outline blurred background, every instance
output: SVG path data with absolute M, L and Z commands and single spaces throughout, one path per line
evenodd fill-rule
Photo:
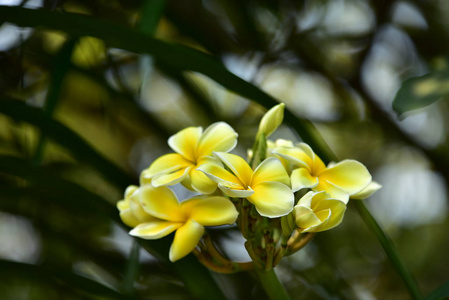
M 127 185 L 138 183 L 138 176 L 156 157 L 171 151 L 166 143 L 169 136 L 188 126 L 207 126 L 219 120 L 229 123 L 239 134 L 239 143 L 234 152 L 244 155 L 253 142 L 259 121 L 266 109 L 252 99 L 243 98 L 206 76 L 196 72 L 178 70 L 150 56 L 114 47 L 116 41 L 66 34 L 65 28 L 51 28 L 27 19 L 17 22 L 5 22 L 11 15 L 2 14 L 0 35 L 0 299 L 105 299 L 117 297 L 88 287 L 95 282 L 138 299 L 191 299 L 191 295 L 180 277 L 160 260 L 135 246 L 126 229 L 117 225 L 118 212 L 115 208 Z M 362 161 L 383 188 L 365 202 L 375 217 L 392 238 L 404 263 L 414 276 L 423 294 L 427 295 L 449 279 L 448 195 L 449 167 L 449 107 L 446 99 L 449 93 L 449 2 L 441 0 L 388 1 L 340 0 L 291 1 L 287 0 L 197 0 L 172 1 L 152 0 L 70 0 L 0 0 L 0 5 L 86 15 L 97 21 L 128 28 L 170 43 L 181 44 L 211 55 L 231 72 L 283 102 L 298 118 L 311 120 L 339 159 L 351 158 Z M 293 299 L 410 299 L 408 292 L 374 236 L 365 225 L 355 209 L 350 204 L 344 222 L 334 230 L 318 234 L 303 250 L 283 260 L 276 270 Z M 213 275 L 229 299 L 263 299 L 264 294 L 248 273 L 232 275 Z M 240 238 L 231 230 L 216 230 L 217 239 L 230 256 L 243 261 L 247 258 Z M 271 137 L 301 141 L 301 137 L 284 125 Z M 129 256 L 140 261 L 138 271 L 130 272 Z M 77 28 L 80 24 L 67 21 L 67 28 Z M 181 186 L 176 188 L 181 197 L 187 193 Z

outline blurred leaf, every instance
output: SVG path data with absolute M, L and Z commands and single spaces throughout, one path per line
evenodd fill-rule
M 69 39 L 62 47 L 52 62 L 52 67 L 51 80 L 48 89 L 46 99 L 44 105 L 44 110 L 46 114 L 50 117 L 52 116 L 57 104 L 60 98 L 61 92 L 63 85 L 63 81 L 68 70 L 70 66 L 70 61 L 77 39 Z M 45 144 L 45 135 L 41 133 L 40 136 L 39 141 L 34 154 L 34 160 L 37 164 L 41 161 L 44 150 Z
M 436 289 L 425 298 L 424 300 L 436 300 L 449 299 L 449 281 L 448 281 Z
M 449 95 L 449 70 L 445 70 L 441 71 L 435 71 L 423 76 L 410 78 L 403 82 L 393 101 L 393 110 L 400 116 L 407 112 L 428 106 L 444 97 Z
M 0 208 L 8 202 L 16 202 L 17 197 L 29 196 L 32 200 L 39 196 L 56 201 L 61 204 L 78 212 L 86 211 L 106 215 L 127 230 L 129 229 L 121 222 L 118 211 L 113 204 L 106 201 L 99 196 L 88 191 L 78 185 L 51 174 L 44 169 L 21 159 L 9 156 L 0 156 L 0 171 L 13 175 L 29 179 L 31 187 L 12 187 L 0 188 Z M 186 257 L 174 263 L 169 263 L 168 267 L 174 271 L 182 280 L 193 296 L 199 299 L 224 299 L 223 294 L 207 269 L 201 265 L 192 253 Z M 146 240 L 138 239 L 139 242 L 147 251 L 168 262 L 168 256 L 172 235 L 163 239 L 157 240 Z M 201 282 L 200 286 L 197 282 Z
M 137 299 L 135 297 L 124 295 L 106 286 L 85 277 L 72 273 L 65 272 L 46 266 L 42 266 L 22 263 L 4 260 L 0 260 L 0 276 L 4 277 L 17 276 L 29 279 L 33 279 L 39 281 L 52 281 L 56 283 L 62 282 L 72 288 L 80 289 L 84 292 L 109 299 L 122 299 L 126 300 Z
M 73 154 L 76 158 L 93 166 L 108 180 L 124 190 L 129 184 L 138 181 L 104 157 L 90 145 L 84 139 L 61 123 L 48 117 L 41 109 L 29 106 L 22 102 L 9 99 L 3 99 L 0 102 L 0 112 L 16 120 L 29 123 L 37 127 L 47 136 L 55 141 L 64 147 Z
M 208 76 L 228 89 L 256 102 L 262 105 L 268 109 L 278 104 L 277 100 L 250 83 L 240 78 L 229 71 L 215 58 L 197 50 L 180 45 L 171 44 L 155 39 L 150 36 L 116 24 L 97 20 L 88 16 L 70 13 L 54 12 L 40 9 L 36 10 L 22 8 L 18 7 L 0 6 L 0 18 L 18 25 L 28 27 L 45 27 L 64 31 L 75 36 L 93 36 L 104 40 L 112 47 L 120 48 L 134 52 L 151 54 L 156 59 L 165 65 L 180 70 L 188 70 L 198 72 Z M 325 157 L 330 161 L 336 159 L 328 146 L 317 133 L 310 121 L 298 118 L 286 109 L 284 119 L 301 137 L 304 141 L 310 145 L 320 157 Z

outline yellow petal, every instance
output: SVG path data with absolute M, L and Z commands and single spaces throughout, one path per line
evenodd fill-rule
M 175 153 L 171 153 L 162 156 L 157 159 L 151 164 L 149 168 L 145 170 L 143 175 L 147 180 L 155 176 L 168 173 L 174 172 L 192 165 L 192 163 L 179 154 Z
M 314 229 L 315 232 L 320 231 L 328 230 L 333 228 L 337 226 L 342 222 L 346 208 L 345 203 L 339 200 L 331 199 L 320 201 L 320 202 L 314 209 L 317 211 L 325 211 L 329 210 L 330 212 L 329 216 L 324 221 L 324 218 L 320 218 L 323 220 L 323 224 Z
M 166 236 L 177 229 L 183 225 L 183 223 L 177 223 L 160 220 L 154 220 L 154 221 L 146 223 L 141 224 L 130 231 L 130 235 L 138 237 L 145 239 L 150 239 L 150 240 L 162 238 L 162 237 Z
M 311 176 L 311 175 L 308 169 L 304 168 L 301 168 L 293 170 L 291 177 L 291 182 L 292 190 L 295 192 L 300 190 L 304 188 L 312 188 L 317 186 L 318 184 L 318 178 Z
M 217 182 L 213 181 L 202 172 L 198 170 L 191 170 L 190 175 L 191 185 L 194 190 L 202 194 L 210 194 L 216 191 L 217 187 Z
M 273 153 L 286 160 L 290 162 L 295 166 L 301 168 L 305 168 L 309 170 L 311 173 L 313 166 L 313 159 L 306 154 L 303 150 L 296 148 L 288 148 L 278 147 L 273 150 Z
M 213 157 L 208 156 L 204 156 L 199 159 L 198 164 L 190 173 L 190 184 L 193 189 L 203 194 L 210 194 L 214 192 L 217 188 L 217 183 L 208 177 L 201 171 L 196 169 L 202 165 L 207 164 L 212 164 L 222 168 L 221 162 L 217 159 Z
M 326 181 L 332 184 L 351 195 L 357 193 L 363 189 L 371 182 L 372 178 L 369 172 L 364 165 L 354 160 L 345 160 L 338 163 L 327 169 L 319 175 L 319 181 Z
M 134 185 L 130 185 L 130 187 L 129 185 L 125 191 L 124 195 L 125 199 L 128 199 L 139 187 Z
M 244 187 L 248 186 L 250 184 L 253 173 L 253 171 L 246 161 L 242 158 L 240 156 L 228 153 L 220 152 L 214 152 L 214 155 L 218 158 L 233 172 L 236 177 L 240 180 Z
M 217 226 L 235 223 L 238 213 L 233 203 L 227 198 L 219 196 L 207 197 L 195 197 L 181 203 L 181 205 L 185 215 L 204 226 Z
M 323 191 L 330 195 L 331 197 L 332 198 L 337 199 L 342 201 L 346 204 L 349 200 L 349 195 L 347 192 L 336 186 L 330 182 L 319 180 L 319 184 L 315 187 L 314 186 L 313 190 L 318 191 Z
M 251 188 L 245 189 L 239 187 L 225 186 L 224 184 L 220 183 L 219 182 L 218 186 L 221 191 L 226 195 L 233 198 L 246 198 L 254 194 L 254 192 Z
M 226 123 L 222 122 L 218 122 L 209 126 L 204 132 L 199 140 L 197 149 L 196 153 L 196 157 L 199 158 L 203 156 L 207 156 L 211 155 L 213 151 L 226 152 L 231 151 L 235 147 L 237 143 L 237 138 L 238 134 Z
M 298 226 L 302 232 L 317 232 L 327 230 L 333 228 L 341 223 L 346 209 L 346 204 L 342 201 L 330 198 L 330 196 L 324 192 L 313 193 L 315 192 L 309 192 L 300 199 L 295 207 L 295 219 Z
M 234 175 L 233 174 L 222 167 L 214 164 L 205 164 L 196 169 L 204 173 L 207 177 L 216 182 L 231 187 L 243 189 L 244 187 L 242 182 Z
M 259 127 L 258 134 L 265 134 L 265 138 L 269 136 L 279 127 L 283 120 L 285 104 L 283 103 L 282 103 L 275 106 L 268 111 L 263 117 L 260 122 Z
M 361 191 L 355 194 L 351 195 L 350 199 L 357 199 L 355 200 L 365 199 L 369 197 L 383 186 L 373 180 L 370 184 Z
M 295 212 L 295 220 L 297 227 L 304 230 L 301 231 L 308 230 L 311 226 L 316 226 L 322 223 L 322 221 L 317 217 L 312 209 L 308 207 L 301 205 L 297 205 L 294 210 Z
M 276 158 L 268 158 L 262 162 L 256 169 L 253 174 L 250 185 L 252 186 L 262 182 L 269 181 L 273 181 L 280 182 L 286 185 L 290 186 L 290 179 L 284 167 L 280 161 Z
M 124 224 L 125 224 L 130 227 L 135 227 L 140 224 L 143 223 L 135 217 L 130 208 L 127 209 L 123 210 L 120 210 L 120 217 Z
M 154 216 L 152 216 L 145 211 L 140 203 L 141 191 L 140 187 L 130 196 L 129 201 L 129 206 L 130 210 L 136 219 L 139 220 L 139 223 L 143 223 L 154 219 Z
M 160 187 L 154 187 L 150 185 L 147 185 L 140 188 L 140 192 L 141 196 L 139 200 L 144 210 L 149 214 L 157 218 L 173 222 L 184 222 L 186 219 L 181 209 L 181 207 L 175 195 L 169 188 L 164 186 Z
M 176 184 L 180 182 L 186 177 L 188 176 L 190 171 L 193 168 L 190 166 L 191 167 L 184 168 L 174 172 L 163 174 L 158 175 L 153 177 L 151 181 L 151 185 L 155 187 L 170 185 L 172 185 Z
M 287 214 L 291 212 L 293 208 L 294 202 L 294 196 L 292 190 L 287 186 L 281 183 L 277 182 L 264 182 L 252 187 L 254 194 L 247 198 L 250 202 L 254 204 L 256 208 L 260 215 L 265 216 L 271 218 L 279 217 Z
M 189 127 L 182 130 L 169 138 L 168 141 L 169 146 L 176 152 L 182 155 L 183 157 L 192 162 L 196 162 L 196 157 L 195 153 L 197 145 L 200 139 L 202 132 L 202 127 Z
M 170 249 L 169 256 L 170 261 L 174 262 L 184 257 L 190 253 L 196 246 L 204 233 L 204 227 L 195 221 L 189 218 L 188 222 L 178 229 L 176 233 L 172 244 Z

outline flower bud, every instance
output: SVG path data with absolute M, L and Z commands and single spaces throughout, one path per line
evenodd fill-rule
M 263 116 L 261 121 L 259 125 L 258 135 L 263 134 L 261 133 L 265 134 L 265 137 L 268 137 L 279 127 L 283 120 L 285 104 L 283 103 L 277 105 L 272 108 Z

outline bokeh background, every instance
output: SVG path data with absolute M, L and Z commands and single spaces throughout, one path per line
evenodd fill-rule
M 122 198 L 125 186 L 136 183 L 140 172 L 159 156 L 169 151 L 167 137 L 188 126 L 207 126 L 219 120 L 229 123 L 239 134 L 239 145 L 233 152 L 244 155 L 253 142 L 259 120 L 266 110 L 256 99 L 248 99 L 223 87 L 226 82 L 217 82 L 199 72 L 183 71 L 173 67 L 189 59 L 180 55 L 171 65 L 149 55 L 121 49 L 114 40 L 67 34 L 81 25 L 68 19 L 63 27 L 41 26 L 46 21 L 5 13 L 2 6 L 0 23 L 0 299 L 110 299 L 191 299 L 192 295 L 179 275 L 165 262 L 137 247 L 119 222 L 115 203 Z M 182 44 L 212 56 L 215 64 L 223 64 L 226 69 L 281 101 L 299 118 L 311 120 L 339 159 L 353 158 L 365 164 L 383 188 L 365 202 L 371 212 L 392 239 L 403 262 L 414 276 L 424 296 L 449 280 L 448 192 L 449 170 L 449 108 L 446 99 L 449 92 L 449 2 L 443 0 L 421 1 L 316 0 L 312 1 L 268 0 L 259 1 L 213 0 L 164 1 L 160 0 L 104 0 L 86 1 L 0 0 L 0 5 L 85 15 L 99 23 L 110 24 L 112 38 L 117 25 L 170 43 Z M 349 205 L 344 221 L 338 228 L 320 234 L 301 251 L 283 260 L 276 270 L 293 299 L 410 299 L 410 295 L 373 234 L 368 229 L 353 206 Z M 229 299 L 262 299 L 266 297 L 249 273 L 232 275 L 212 275 Z M 231 229 L 213 230 L 217 240 L 229 256 L 242 261 L 247 259 L 240 236 Z M 301 136 L 285 125 L 271 137 L 301 141 Z M 177 191 L 182 198 L 188 191 L 178 186 Z

